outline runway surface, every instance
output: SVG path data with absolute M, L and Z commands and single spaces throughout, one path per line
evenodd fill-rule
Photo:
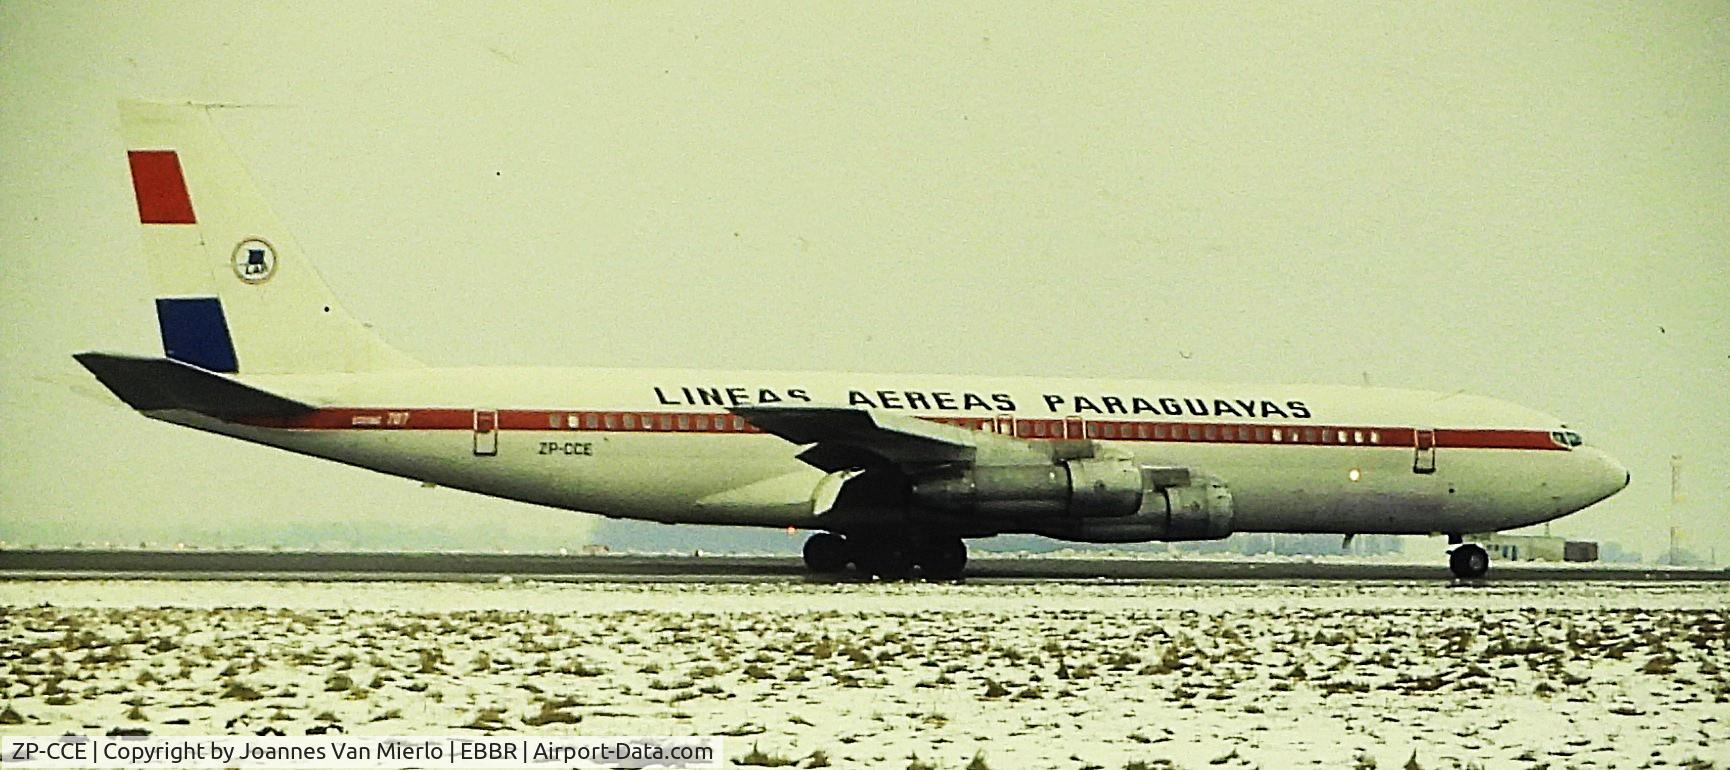
M 0 579 L 55 579 L 148 577 L 158 579 L 284 579 L 350 581 L 491 581 L 507 576 L 559 581 L 622 580 L 736 582 L 810 580 L 799 558 L 773 556 L 480 554 L 466 553 L 385 553 L 0 550 Z M 1167 558 L 1029 557 L 978 555 L 968 565 L 967 578 L 976 580 L 1452 580 L 1445 564 L 1367 562 L 1341 559 L 1283 560 L 1248 558 Z M 1488 581 L 1730 581 L 1730 570 L 1629 565 L 1566 565 L 1500 562 L 1492 566 Z

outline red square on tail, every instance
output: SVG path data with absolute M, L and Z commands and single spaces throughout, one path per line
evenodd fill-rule
M 177 155 L 173 150 L 128 151 L 131 174 L 141 220 L 144 224 L 195 224 L 196 221 Z

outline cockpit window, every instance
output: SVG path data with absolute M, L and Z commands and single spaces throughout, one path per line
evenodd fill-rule
M 1550 434 L 1551 439 L 1558 445 L 1571 448 L 1583 445 L 1583 439 L 1576 431 L 1552 431 Z

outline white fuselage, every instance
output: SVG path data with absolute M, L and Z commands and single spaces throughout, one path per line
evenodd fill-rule
M 1084 438 L 1132 453 L 1142 463 L 1202 470 L 1228 483 L 1236 504 L 1235 531 L 1361 533 L 1477 533 L 1525 526 L 1572 513 L 1612 494 L 1627 484 L 1627 472 L 1601 451 L 1556 439 L 1557 419 L 1513 404 L 1481 397 L 1378 388 L 904 375 L 584 369 L 405 369 L 367 373 L 244 377 L 249 384 L 321 407 L 303 418 L 225 422 L 179 410 L 152 414 L 161 419 L 443 486 L 577 511 L 652 521 L 828 529 L 824 514 L 814 513 L 813 491 L 826 474 L 795 457 L 803 448 L 754 428 L 727 407 L 763 403 L 852 406 L 927 418 L 1038 441 Z

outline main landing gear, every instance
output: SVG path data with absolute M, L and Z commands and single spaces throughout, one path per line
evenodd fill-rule
M 803 553 L 806 566 L 815 574 L 839 574 L 852 564 L 864 575 L 884 580 L 903 580 L 912 578 L 916 573 L 928 580 L 953 580 L 961 578 L 967 559 L 967 549 L 962 539 L 953 537 L 905 538 L 854 536 L 850 537 L 832 533 L 817 533 L 805 543 Z
M 1454 575 L 1461 579 L 1480 579 L 1487 573 L 1490 563 L 1489 555 L 1481 546 L 1469 543 L 1457 544 L 1449 553 L 1449 566 Z M 1455 538 L 1450 538 L 1456 543 L 1461 541 Z
M 803 556 L 807 567 L 811 572 L 819 574 L 829 574 L 843 572 L 853 559 L 849 542 L 844 537 L 829 533 L 817 533 L 809 538 L 803 547 Z

